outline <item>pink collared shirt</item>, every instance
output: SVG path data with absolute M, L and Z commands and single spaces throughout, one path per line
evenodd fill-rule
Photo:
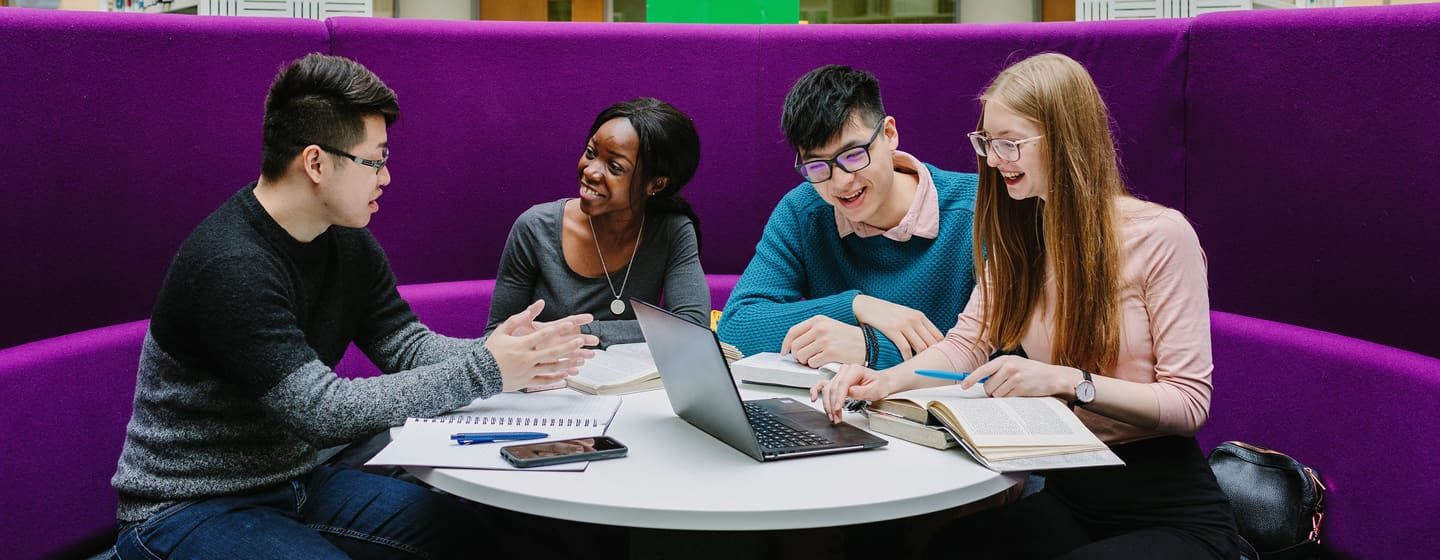
M 894 154 L 895 168 L 915 173 L 918 178 L 918 185 L 910 207 L 897 225 L 889 229 L 885 230 L 846 218 L 838 208 L 834 209 L 838 234 L 842 238 L 853 233 L 863 238 L 881 235 L 896 241 L 904 242 L 915 236 L 934 240 L 939 232 L 938 193 L 928 168 L 910 154 L 897 150 Z
M 1191 224 L 1176 210 L 1127 198 L 1121 204 L 1122 284 L 1118 300 L 1121 323 L 1118 359 L 1112 371 L 1096 372 L 1102 375 L 1149 385 L 1159 403 L 1159 424 L 1153 429 L 1128 424 L 1079 408 L 1074 411 L 1086 426 L 1108 444 L 1124 443 L 1167 434 L 1193 435 L 1208 419 L 1213 372 L 1205 256 Z M 980 327 L 984 312 L 978 284 L 956 325 L 935 347 L 949 359 L 955 371 L 970 371 L 986 362 L 995 348 L 980 339 Z M 1029 359 L 1053 364 L 1052 345 L 1056 292 L 1054 277 L 1048 269 L 1042 296 L 1020 341 Z

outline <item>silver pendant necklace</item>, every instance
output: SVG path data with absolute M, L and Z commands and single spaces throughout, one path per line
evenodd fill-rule
M 630 260 L 619 291 L 616 291 L 609 274 L 608 267 L 603 258 L 603 253 L 598 242 L 598 236 L 593 226 L 593 220 L 589 214 L 585 214 L 588 222 L 597 251 L 607 283 L 614 297 L 610 305 L 610 309 L 614 315 L 618 316 L 623 314 L 626 310 L 626 304 L 622 301 L 622 296 L 628 281 L 628 277 L 634 265 L 634 259 L 638 251 L 638 246 L 643 235 L 643 229 L 645 222 L 645 216 L 642 209 L 642 219 Z

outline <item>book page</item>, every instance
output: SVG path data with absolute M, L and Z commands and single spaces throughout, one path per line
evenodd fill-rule
M 606 348 L 604 352 L 612 354 L 617 354 L 634 358 L 644 361 L 648 363 L 653 363 L 653 358 L 647 343 L 643 342 L 633 343 L 615 344 Z
M 977 447 L 996 446 L 1054 446 L 1102 444 L 1067 407 L 1054 398 L 1044 397 L 1017 397 L 1013 398 L 945 398 L 932 401 L 931 407 L 943 421 L 958 423 L 961 432 Z
M 1050 470 L 1063 469 L 1114 466 L 1125 466 L 1124 462 L 1109 449 L 1105 449 L 1065 454 L 1040 456 L 1007 460 L 997 460 L 989 461 L 987 466 L 999 472 Z
M 903 400 L 912 402 L 922 407 L 927 407 L 931 401 L 950 398 L 989 398 L 981 384 L 977 384 L 968 389 L 964 389 L 958 384 L 899 392 L 892 394 L 885 399 L 890 400 Z
M 947 398 L 989 398 L 982 386 L 978 384 L 969 389 L 962 389 L 958 384 L 899 392 L 892 394 L 885 399 L 870 404 L 870 409 L 893 414 L 915 422 L 928 423 L 930 414 L 926 408 L 935 400 Z
M 1089 451 L 1009 459 L 992 459 L 976 451 L 976 449 L 963 439 L 959 439 L 958 443 L 968 454 L 984 467 L 1001 473 L 1113 466 L 1125 466 L 1124 462 L 1107 447 Z
M 595 352 L 595 356 L 582 365 L 577 375 L 590 385 L 599 387 L 622 384 L 656 374 L 657 370 L 654 362 L 646 357 L 634 355 L 635 351 L 622 349 L 617 351 L 609 350 Z M 648 348 L 645 353 L 648 357 Z

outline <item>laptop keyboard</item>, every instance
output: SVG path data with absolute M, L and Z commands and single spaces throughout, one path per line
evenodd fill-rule
M 797 430 L 783 423 L 778 416 L 752 402 L 744 402 L 744 408 L 751 425 L 761 446 L 768 449 L 813 447 L 830 444 L 831 440 L 813 433 Z

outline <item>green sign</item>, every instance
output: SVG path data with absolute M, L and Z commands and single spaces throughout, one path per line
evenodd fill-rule
M 799 21 L 799 0 L 646 0 L 646 20 L 650 22 L 694 23 L 770 23 L 793 24 Z

